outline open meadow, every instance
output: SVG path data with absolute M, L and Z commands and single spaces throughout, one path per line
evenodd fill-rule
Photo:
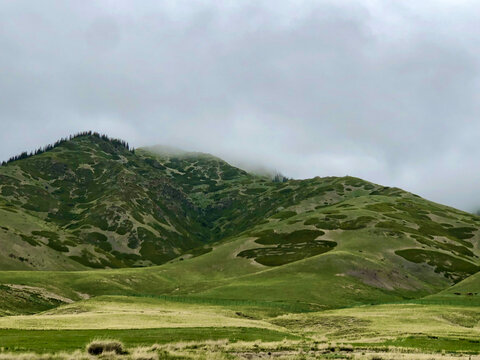
M 86 345 L 95 340 L 121 342 L 126 354 L 103 354 L 99 358 L 152 359 L 254 359 L 267 358 L 290 359 L 437 359 L 480 359 L 480 306 L 460 302 L 454 305 L 441 305 L 434 301 L 359 306 L 325 311 L 301 311 L 293 313 L 275 304 L 193 298 L 117 296 L 102 296 L 65 305 L 33 315 L 19 315 L 0 318 L 1 359 L 16 358 L 34 359 L 49 358 L 67 359 L 96 358 L 86 352 Z

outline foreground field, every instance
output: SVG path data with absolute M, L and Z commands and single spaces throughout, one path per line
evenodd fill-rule
M 130 349 L 138 347 L 149 348 L 148 356 L 137 359 L 175 358 L 196 359 L 215 357 L 219 359 L 243 358 L 248 359 L 267 357 L 268 353 L 277 358 L 293 359 L 326 358 L 373 359 L 432 359 L 440 356 L 444 359 L 466 358 L 480 353 L 480 307 L 459 301 L 456 305 L 449 305 L 417 303 L 371 305 L 324 311 L 291 313 L 268 303 L 216 302 L 193 298 L 154 298 L 119 296 L 103 296 L 65 305 L 34 315 L 7 316 L 0 319 L 0 345 L 3 354 L 17 358 L 26 353 L 47 354 L 66 352 L 70 355 L 81 359 L 86 344 L 97 338 L 117 339 Z M 144 350 L 130 350 L 130 359 L 135 352 Z
M 241 341 L 232 343 L 227 340 L 180 342 L 165 344 L 155 344 L 151 346 L 125 347 L 119 340 L 107 339 L 93 341 L 87 345 L 85 350 L 79 350 L 71 352 L 47 353 L 43 354 L 33 353 L 6 353 L 0 354 L 0 360 L 20 359 L 25 360 L 87 360 L 100 359 L 123 360 L 140 360 L 181 359 L 202 360 L 215 359 L 220 360 L 243 359 L 265 359 L 302 360 L 325 359 L 392 360 L 430 360 L 434 359 L 453 360 L 479 360 L 480 356 L 469 353 L 458 353 L 438 352 L 415 350 L 398 347 L 386 347 L 377 349 L 369 346 L 355 347 L 343 344 L 310 342 L 306 341 L 289 341 L 263 342 L 257 341 L 253 342 Z M 99 354 L 90 354 L 93 347 Z M 100 351 L 105 348 L 111 351 Z

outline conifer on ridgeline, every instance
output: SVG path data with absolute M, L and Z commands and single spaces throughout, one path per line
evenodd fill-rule
M 21 154 L 10 157 L 7 161 L 3 161 L 0 166 L 4 166 L 15 161 L 25 159 L 35 155 L 39 155 L 46 152 L 51 150 L 67 142 L 80 137 L 92 136 L 110 143 L 117 148 L 124 148 L 134 153 L 134 148 L 130 148 L 129 144 L 125 141 L 120 139 L 115 138 L 111 138 L 105 134 L 101 134 L 97 132 L 87 131 L 83 131 L 85 132 L 80 132 L 61 139 L 52 144 L 47 145 L 30 152 L 22 152 Z

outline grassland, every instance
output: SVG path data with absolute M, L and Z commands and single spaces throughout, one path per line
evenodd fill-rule
M 20 354 L 24 353 L 49 354 L 64 352 L 82 354 L 86 344 L 95 339 L 117 339 L 130 349 L 138 347 L 154 349 L 150 351 L 151 358 L 171 358 L 164 355 L 182 354 L 183 358 L 208 358 L 214 354 L 220 359 L 243 358 L 263 358 L 269 353 L 275 358 L 303 359 L 316 358 L 348 358 L 371 359 L 375 356 L 380 359 L 462 358 L 465 354 L 475 359 L 480 350 L 480 308 L 469 306 L 426 305 L 413 303 L 360 306 L 334 310 L 297 313 L 269 313 L 267 304 L 206 303 L 192 298 L 189 302 L 150 298 L 115 296 L 105 296 L 66 305 L 36 315 L 4 317 L 0 319 L 0 345 L 4 354 Z
M 211 155 L 141 149 L 133 152 L 113 141 L 95 136 L 79 136 L 41 154 L 9 163 L 0 170 L 0 359 L 27 352 L 50 353 L 69 352 L 59 357 L 86 357 L 84 346 L 97 337 L 121 340 L 131 353 L 119 357 L 143 359 L 170 358 L 182 359 L 197 358 L 327 358 L 398 359 L 475 356 L 480 352 L 480 275 L 480 217 L 422 199 L 414 194 L 350 177 L 331 177 L 279 182 L 238 169 Z

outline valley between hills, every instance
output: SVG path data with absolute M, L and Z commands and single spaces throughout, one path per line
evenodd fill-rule
M 479 359 L 480 347 L 480 216 L 426 200 L 402 189 L 379 185 L 353 177 L 321 177 L 299 180 L 251 174 L 209 154 L 184 152 L 157 146 L 131 149 L 126 142 L 90 132 L 69 137 L 32 154 L 25 153 L 4 163 L 0 169 L 0 359 L 19 358 L 91 359 L 99 356 L 84 351 L 86 344 L 98 338 L 108 345 L 109 338 L 122 343 L 122 352 L 112 348 L 104 358 L 147 359 L 320 359 L 324 358 L 349 359 Z

